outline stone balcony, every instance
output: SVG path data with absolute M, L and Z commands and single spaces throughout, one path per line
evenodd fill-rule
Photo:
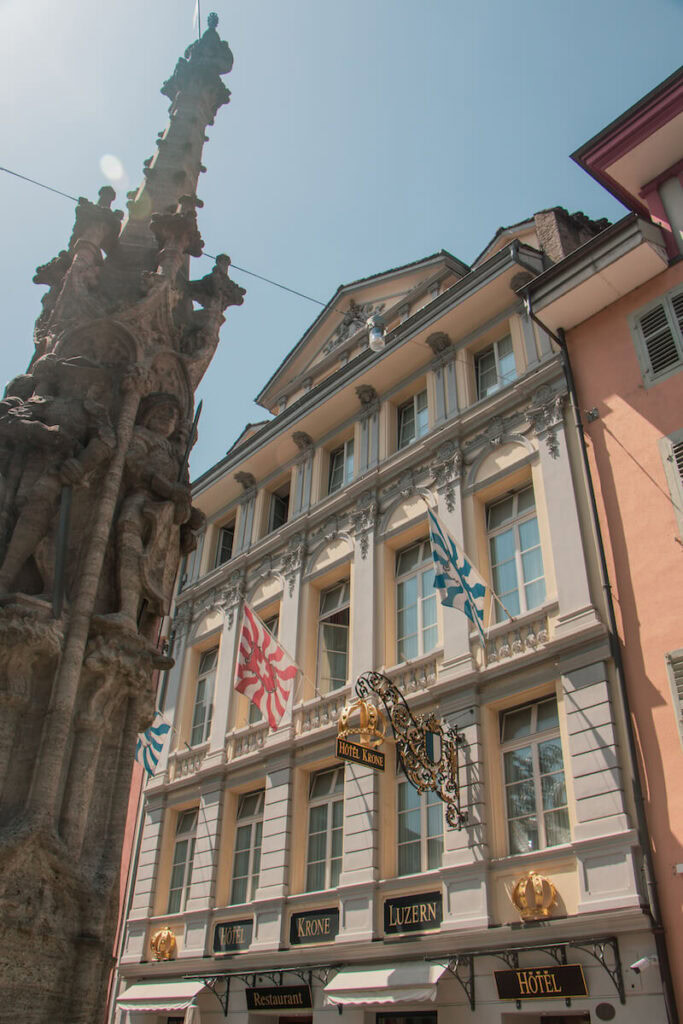
M 208 742 L 200 746 L 189 749 L 180 749 L 170 754 L 168 762 L 168 781 L 173 782 L 190 777 L 199 771 L 209 750 Z
M 493 626 L 487 631 L 485 651 L 479 638 L 471 635 L 473 658 L 480 668 L 486 668 L 531 654 L 545 647 L 550 638 L 549 610 L 546 606 L 518 618 Z

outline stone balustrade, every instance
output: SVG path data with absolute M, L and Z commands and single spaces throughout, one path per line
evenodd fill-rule
M 193 775 L 200 770 L 205 757 L 209 749 L 209 744 L 207 743 L 201 746 L 190 749 L 181 749 L 169 755 L 168 767 L 169 781 L 173 782 L 183 778 L 187 778 Z
M 226 743 L 226 760 L 229 761 L 255 752 L 263 748 L 269 729 L 268 723 L 264 721 L 234 730 L 228 735 Z
M 549 638 L 548 613 L 541 613 L 536 615 L 529 615 L 512 623 L 504 624 L 493 628 L 487 636 L 485 652 L 485 666 L 490 666 L 531 653 L 545 646 Z M 478 642 L 478 660 L 481 659 L 482 644 Z
M 298 736 L 336 723 L 343 707 L 350 698 L 351 688 L 347 686 L 324 695 L 317 696 L 296 706 L 293 713 L 294 735 Z
M 407 664 L 386 669 L 385 673 L 404 695 L 427 689 L 437 680 L 437 658 L 432 654 Z

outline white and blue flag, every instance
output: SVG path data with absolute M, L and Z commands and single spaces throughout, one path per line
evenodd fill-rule
M 170 724 L 163 719 L 161 712 L 157 710 L 152 724 L 144 733 L 139 734 L 134 758 L 143 765 L 148 775 L 154 776 L 166 736 L 171 728 Z
M 484 634 L 484 607 L 487 590 L 486 583 L 464 553 L 459 551 L 455 541 L 430 508 L 429 514 L 431 551 L 435 567 L 434 587 L 439 590 L 442 605 L 459 609 L 464 612 L 477 628 L 483 643 L 485 639 Z

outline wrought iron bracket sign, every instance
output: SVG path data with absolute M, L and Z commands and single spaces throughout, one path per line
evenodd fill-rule
M 430 962 L 439 963 L 457 979 L 467 996 L 472 1011 L 476 1008 L 474 959 L 484 957 L 501 959 L 510 970 L 494 972 L 500 999 L 514 999 L 519 1010 L 523 999 L 558 997 L 563 998 L 569 1007 L 573 996 L 584 996 L 588 994 L 582 966 L 567 964 L 567 950 L 579 950 L 593 957 L 609 976 L 616 989 L 622 1005 L 627 1002 L 619 952 L 618 939 L 614 936 L 603 937 L 542 944 L 466 951 L 449 957 L 425 957 Z M 541 967 L 520 967 L 519 958 L 521 953 L 530 954 L 547 954 L 557 966 Z M 508 995 L 502 995 L 498 978 L 498 976 L 522 975 L 525 982 L 517 981 L 518 990 Z M 545 991 L 546 985 L 555 988 L 565 986 L 562 991 Z M 571 992 L 569 988 L 582 985 L 581 991 Z M 536 978 L 541 974 L 542 980 L 528 982 L 532 976 Z M 578 979 L 577 970 L 581 976 L 581 983 Z M 511 983 L 503 979 L 505 985 Z
M 355 685 L 356 693 L 362 702 L 371 692 L 382 701 L 393 730 L 398 755 L 407 778 L 419 793 L 433 791 L 446 805 L 446 820 L 450 827 L 460 829 L 467 822 L 467 813 L 462 809 L 459 779 L 459 749 L 463 744 L 463 737 L 457 728 L 446 723 L 432 714 L 414 716 L 401 692 L 387 676 L 376 672 L 367 672 L 360 676 Z

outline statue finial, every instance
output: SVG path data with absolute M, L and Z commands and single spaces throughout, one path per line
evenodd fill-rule
M 208 16 L 207 21 L 208 27 L 214 29 L 217 27 L 219 20 L 217 13 L 211 12 Z

